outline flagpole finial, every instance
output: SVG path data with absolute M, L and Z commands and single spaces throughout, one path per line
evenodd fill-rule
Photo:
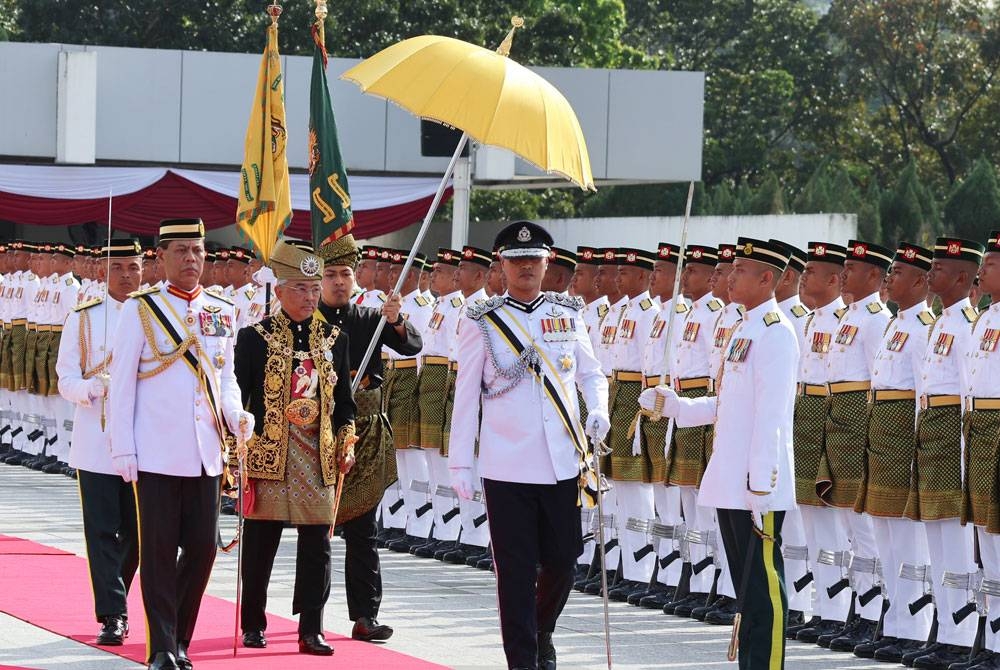
M 316 4 L 315 15 L 318 21 L 321 22 L 325 21 L 328 15 L 327 0 L 315 0 Z
M 515 31 L 524 26 L 524 21 L 522 17 L 514 15 L 511 19 L 511 28 L 497 49 L 497 53 L 505 57 L 509 55 Z
M 277 2 L 274 2 L 266 7 L 266 11 L 271 18 L 272 25 L 277 25 L 280 16 L 283 10 L 281 6 Z

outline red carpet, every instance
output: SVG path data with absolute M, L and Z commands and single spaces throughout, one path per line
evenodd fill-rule
M 70 553 L 56 548 L 43 545 L 30 541 L 19 538 L 4 535 L 0 535 L 0 555 L 16 554 L 25 555 L 71 555 Z M 0 666 L 1 670 L 5 666 Z
M 93 599 L 85 560 L 74 555 L 30 542 L 2 536 L 0 547 L 18 547 L 17 554 L 0 548 L 0 611 L 56 634 L 93 646 L 98 627 L 93 616 Z M 190 655 L 198 670 L 228 670 L 252 662 L 252 667 L 279 670 L 341 667 L 357 670 L 433 670 L 445 667 L 401 654 L 383 646 L 359 642 L 328 632 L 325 637 L 336 649 L 333 657 L 313 657 L 297 653 L 296 621 L 268 614 L 268 649 L 260 650 L 239 648 L 237 658 L 232 657 L 235 604 L 226 600 L 207 596 L 203 600 Z M 131 633 L 123 647 L 97 647 L 141 663 L 145 661 L 145 630 L 137 578 L 129 600 Z

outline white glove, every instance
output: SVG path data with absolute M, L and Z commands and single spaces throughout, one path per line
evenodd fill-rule
M 662 385 L 642 391 L 639 397 L 639 404 L 642 409 L 650 412 L 654 412 L 658 397 L 663 397 L 663 404 L 660 414 L 666 417 L 672 417 L 676 418 L 679 412 L 680 403 L 677 395 L 671 387 Z
M 253 435 L 255 426 L 255 419 L 252 413 L 244 411 L 237 412 L 236 421 L 237 425 L 234 431 L 243 441 L 249 441 Z
M 772 506 L 774 498 L 770 492 L 763 495 L 758 495 L 748 490 L 745 494 L 745 502 L 753 518 L 753 522 L 758 529 L 763 531 L 763 516 L 772 510 Z
M 107 379 L 101 375 L 98 375 L 88 380 L 87 391 L 88 397 L 91 401 L 100 399 L 107 395 Z
M 127 455 L 113 456 L 112 461 L 113 467 L 115 471 L 127 484 L 137 480 L 137 458 L 135 454 L 125 454 Z
M 472 500 L 474 489 L 473 482 L 472 469 L 468 467 L 455 467 L 449 469 L 450 479 L 452 487 L 460 498 L 466 500 Z
M 597 411 L 589 413 L 585 430 L 586 435 L 590 438 L 596 441 L 601 441 L 605 439 L 610 429 L 610 423 L 609 418 L 606 413 Z

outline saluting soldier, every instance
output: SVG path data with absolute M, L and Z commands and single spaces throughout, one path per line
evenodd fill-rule
M 233 371 L 234 309 L 228 301 L 205 292 L 199 282 L 204 264 L 204 226 L 200 219 L 174 219 L 161 222 L 158 249 L 166 280 L 162 286 L 132 295 L 122 309 L 114 338 L 115 346 L 111 368 L 110 397 L 115 398 L 114 411 L 110 412 L 111 452 L 114 470 L 127 482 L 135 482 L 140 529 L 140 578 L 147 623 L 147 660 L 152 670 L 192 667 L 187 652 L 194 633 L 199 607 L 216 556 L 216 531 L 227 438 L 233 433 L 247 440 L 253 434 L 254 416 L 241 408 L 239 388 Z
M 666 385 L 643 391 L 643 409 L 676 418 L 678 426 L 716 424 L 714 448 L 699 489 L 699 505 L 717 510 L 722 538 L 734 581 L 740 585 L 743 621 L 739 631 L 739 667 L 744 668 L 782 668 L 784 659 L 787 600 L 784 586 L 781 532 L 785 512 L 795 506 L 792 454 L 793 403 L 798 346 L 793 326 L 780 311 L 773 293 L 789 258 L 783 248 L 772 243 L 741 237 L 728 281 L 731 299 L 747 309 L 731 336 L 715 385 L 717 396 L 691 399 L 683 398 Z
M 946 668 L 949 664 L 966 660 L 976 635 L 977 617 L 970 614 L 957 623 L 952 616 L 966 604 L 969 592 L 966 588 L 940 587 L 947 572 L 958 576 L 974 574 L 978 571 L 973 555 L 973 528 L 961 525 L 963 449 L 961 396 L 963 392 L 962 367 L 977 313 L 968 297 L 985 248 L 981 243 L 941 236 L 935 243 L 931 270 L 928 276 L 929 291 L 940 300 L 942 311 L 932 327 L 925 343 L 922 372 L 917 381 L 919 411 L 917 421 L 917 446 L 913 460 L 910 490 L 904 513 L 907 518 L 922 522 L 926 534 L 936 598 L 938 630 L 936 642 L 905 654 L 902 658 L 921 668 Z
M 962 516 L 963 523 L 972 523 L 976 529 L 984 576 L 982 590 L 986 596 L 988 615 L 984 648 L 972 661 L 974 670 L 995 670 L 1000 667 L 1000 599 L 996 594 L 1000 593 L 1000 481 L 997 476 L 997 464 L 1000 458 L 1000 350 L 1000 231 L 993 231 L 987 244 L 982 265 L 978 274 L 980 291 L 991 298 L 991 305 L 979 315 L 974 323 L 964 362 L 966 381 L 964 427 L 966 432 L 963 505 Z
M 275 245 L 268 263 L 277 277 L 276 293 L 282 308 L 277 314 L 240 331 L 235 351 L 235 371 L 245 405 L 253 412 L 259 431 L 248 441 L 245 465 L 250 495 L 245 499 L 242 567 L 244 590 L 240 615 L 244 647 L 265 648 L 267 586 L 285 523 L 298 529 L 292 613 L 298 615 L 298 652 L 326 656 L 334 652 L 323 636 L 323 610 L 330 594 L 331 566 L 330 530 L 334 522 L 337 473 L 349 471 L 354 464 L 355 422 L 356 405 L 352 399 L 348 338 L 339 328 L 313 316 L 321 297 L 322 261 L 306 243 L 281 240 Z
M 66 320 L 56 362 L 59 393 L 75 407 L 69 464 L 77 471 L 89 573 L 95 602 L 95 615 L 101 626 L 97 639 L 99 645 L 121 646 L 128 633 L 128 611 L 126 598 L 138 565 L 138 535 L 133 487 L 117 474 L 112 463 L 107 419 L 110 406 L 107 398 L 110 362 L 115 342 L 114 334 L 124 302 L 140 285 L 142 272 L 140 243 L 130 238 L 110 239 L 104 252 L 109 258 L 108 299 L 97 298 L 77 305 Z
M 573 584 L 574 564 L 582 548 L 579 501 L 589 438 L 601 440 L 608 431 L 607 382 L 594 356 L 582 320 L 583 300 L 540 291 L 552 238 L 542 227 L 522 220 L 504 228 L 498 235 L 508 291 L 466 311 L 472 322 L 461 329 L 458 347 L 458 372 L 449 459 L 452 483 L 460 497 L 471 498 L 474 488 L 473 462 L 477 435 L 479 439 L 479 473 L 483 481 L 496 572 L 501 631 L 509 669 L 555 669 L 557 661 L 551 635 Z M 576 419 L 576 385 L 581 386 L 589 409 L 586 433 Z M 477 410 L 482 402 L 482 422 Z
M 931 624 L 931 610 L 926 607 L 912 615 L 909 606 L 924 594 L 925 580 L 916 578 L 918 569 L 925 572 L 929 561 L 925 534 L 919 524 L 903 516 L 910 488 L 912 456 L 916 448 L 915 422 L 916 414 L 916 381 L 920 376 L 928 330 L 935 317 L 927 307 L 927 274 L 931 266 L 931 250 L 903 241 L 898 246 L 886 281 L 887 296 L 899 307 L 896 315 L 891 318 L 875 357 L 872 375 L 872 388 L 869 398 L 869 426 L 867 439 L 865 476 L 854 509 L 871 517 L 889 607 L 883 616 L 882 636 L 878 639 L 857 645 L 853 653 L 860 657 L 899 662 L 905 652 L 916 648 L 926 640 Z

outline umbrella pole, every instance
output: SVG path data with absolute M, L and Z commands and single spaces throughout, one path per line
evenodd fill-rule
M 455 169 L 457 163 L 468 141 L 468 134 L 463 132 L 459 140 L 454 153 L 442 178 L 432 202 L 424 219 L 392 293 L 398 294 L 413 263 L 416 252 L 420 247 L 447 188 L 448 181 Z M 380 336 L 387 320 L 382 316 L 371 339 L 352 383 L 352 392 L 356 392 L 369 362 L 380 340 Z

